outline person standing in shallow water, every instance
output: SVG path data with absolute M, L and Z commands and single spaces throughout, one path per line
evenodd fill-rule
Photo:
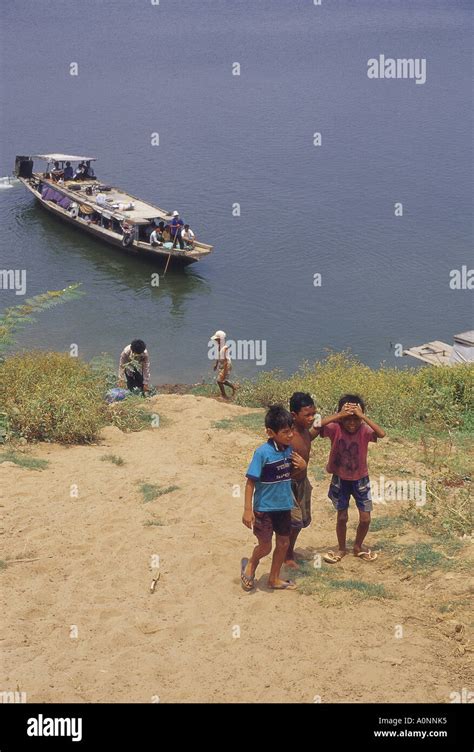
M 215 344 L 217 351 L 217 358 L 213 370 L 217 370 L 217 383 L 219 387 L 222 398 L 226 400 L 229 399 L 226 393 L 225 386 L 228 386 L 232 391 L 232 396 L 234 396 L 237 387 L 228 380 L 228 378 L 232 369 L 232 364 L 229 352 L 229 347 L 225 342 L 226 334 L 223 330 L 218 330 L 210 338 L 217 344 Z

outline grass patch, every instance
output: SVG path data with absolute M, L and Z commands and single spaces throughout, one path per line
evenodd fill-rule
M 233 419 L 221 419 L 221 420 L 213 422 L 211 427 L 217 429 L 222 430 L 231 430 L 233 426 Z
M 235 428 L 241 428 L 255 432 L 262 432 L 264 426 L 263 413 L 251 413 L 238 416 L 232 418 L 228 418 L 213 422 L 212 427 L 217 429 L 226 430 L 231 430 Z
M 3 560 L 0 560 L 0 570 L 6 569 L 7 567 L 7 562 Z
M 189 393 L 197 396 L 201 396 L 208 397 L 215 396 L 219 393 L 217 385 L 209 384 L 200 384 L 195 386 L 190 389 Z
M 159 520 L 146 520 L 143 524 L 143 525 L 148 527 L 151 526 L 164 526 L 165 523 L 164 523 Z
M 384 586 L 379 584 L 368 583 L 360 580 L 346 580 L 330 579 L 327 584 L 330 588 L 352 590 L 356 591 L 365 597 L 374 598 L 387 598 L 388 596 Z
M 115 426 L 125 432 L 134 431 L 138 431 L 153 427 L 152 422 L 152 416 L 147 407 L 147 402 L 142 396 L 130 395 L 124 400 L 107 405 L 107 423 Z M 165 424 L 160 415 L 159 428 Z
M 462 598 L 460 599 L 447 601 L 438 605 L 438 610 L 442 613 L 448 613 L 453 612 L 460 609 L 460 610 L 467 609 L 471 609 L 472 605 L 471 599 L 467 598 Z
M 423 529 L 432 536 L 458 537 L 472 534 L 473 526 L 473 508 L 470 487 L 466 487 L 453 489 L 444 485 L 440 477 L 432 479 L 427 487 L 427 503 L 418 508 L 413 502 L 401 513 L 401 517 L 405 519 L 412 525 Z
M 421 542 L 405 546 L 390 542 L 381 544 L 379 547 L 388 553 L 393 555 L 396 562 L 406 569 L 415 574 L 420 574 L 427 573 L 436 569 L 442 569 L 444 570 L 454 568 L 458 563 L 451 555 L 429 543 Z
M 390 594 L 386 591 L 383 585 L 370 583 L 360 580 L 348 579 L 344 579 L 339 576 L 332 570 L 325 567 L 316 569 L 309 561 L 298 561 L 300 569 L 293 574 L 298 581 L 298 588 L 299 592 L 305 595 L 318 595 L 325 599 L 331 591 L 344 590 L 348 590 L 362 598 L 391 598 Z
M 110 462 L 118 466 L 123 466 L 126 462 L 119 456 L 111 454 L 108 454 L 101 457 L 101 460 Z
M 140 486 L 140 490 L 142 494 L 144 502 L 147 503 L 152 501 L 161 496 L 172 492 L 180 488 L 179 486 L 173 485 L 163 488 L 155 484 L 143 483 Z
M 15 463 L 17 465 L 28 469 L 41 470 L 45 469 L 49 464 L 47 460 L 39 459 L 17 453 L 11 450 L 7 450 L 7 451 L 0 453 L 0 463 L 7 461 Z
M 370 532 L 391 531 L 395 528 L 401 529 L 407 524 L 407 520 L 399 516 L 384 516 L 371 519 L 370 526 Z

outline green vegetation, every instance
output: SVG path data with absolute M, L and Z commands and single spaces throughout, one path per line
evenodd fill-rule
M 47 460 L 38 459 L 18 453 L 12 450 L 8 450 L 0 453 L 0 464 L 7 461 L 12 462 L 19 466 L 29 469 L 41 470 L 46 468 L 49 464 Z
M 103 374 L 81 360 L 64 353 L 34 351 L 10 356 L 0 363 L 0 401 L 4 438 L 15 439 L 22 437 L 29 441 L 42 440 L 64 443 L 89 443 L 95 441 L 101 428 L 111 423 L 124 431 L 136 431 L 151 426 L 151 419 L 143 398 L 132 396 L 121 402 L 106 404 L 104 397 L 109 385 Z
M 446 368 L 432 367 L 405 369 L 387 368 L 371 369 L 346 353 L 331 354 L 324 360 L 312 365 L 306 363 L 292 376 L 286 377 L 278 370 L 263 373 L 255 381 L 243 381 L 235 399 L 238 404 L 254 407 L 264 407 L 273 402 L 287 403 L 293 391 L 304 391 L 314 395 L 318 408 L 323 415 L 334 413 L 338 399 L 345 391 L 359 393 L 366 398 L 368 411 L 375 421 L 387 429 L 396 428 L 403 432 L 409 429 L 419 435 L 424 431 L 445 433 L 450 429 L 469 431 L 474 428 L 474 420 L 472 408 L 474 393 L 474 368 L 468 364 Z
M 353 590 L 366 597 L 373 598 L 387 598 L 389 597 L 383 585 L 379 584 L 368 583 L 360 580 L 352 580 L 354 579 L 344 580 L 333 579 L 328 581 L 328 586 L 334 589 L 340 589 Z
M 101 457 L 101 460 L 110 462 L 118 466 L 122 466 L 126 463 L 125 462 L 122 458 L 116 455 L 110 454 Z
M 425 574 L 437 569 L 447 570 L 452 569 L 462 569 L 464 565 L 462 560 L 456 558 L 455 554 L 459 553 L 463 547 L 463 543 L 459 541 L 453 541 L 454 547 L 445 544 L 434 537 L 431 543 L 419 542 L 407 545 L 398 544 L 392 541 L 384 541 L 378 544 L 379 548 L 392 558 L 394 563 L 402 567 L 412 574 Z
M 196 396 L 200 396 L 209 397 L 216 396 L 217 392 L 215 391 L 219 388 L 214 384 L 204 383 L 192 387 L 190 390 L 190 393 Z
M 178 489 L 180 486 L 173 485 L 163 488 L 155 484 L 143 483 L 140 486 L 140 490 L 142 494 L 144 503 L 150 502 L 161 496 L 172 492 Z
M 424 506 L 418 507 L 411 501 L 399 516 L 415 526 L 419 526 L 431 535 L 458 536 L 471 535 L 473 528 L 473 518 L 472 495 L 470 488 L 471 483 L 466 483 L 466 487 L 459 489 L 454 489 L 444 485 L 444 477 L 442 473 L 434 476 L 428 485 L 427 492 L 427 502 Z
M 346 353 L 329 355 L 324 361 L 311 365 L 305 363 L 296 374 L 286 378 L 280 371 L 263 372 L 256 381 L 243 381 L 236 397 L 237 403 L 249 407 L 264 407 L 274 402 L 287 403 L 293 391 L 306 391 L 313 395 L 319 411 L 323 416 L 334 412 L 340 395 L 345 392 L 356 392 L 366 399 L 368 414 L 388 432 L 392 446 L 387 455 L 381 447 L 371 466 L 392 477 L 413 476 L 412 462 L 419 463 L 415 473 L 426 482 L 427 503 L 422 507 L 411 506 L 397 522 L 373 520 L 372 530 L 393 527 L 408 521 L 430 532 L 459 536 L 471 534 L 473 527 L 471 495 L 472 469 L 472 433 L 474 429 L 474 367 L 468 364 L 450 367 L 425 367 L 400 370 L 393 368 L 370 369 Z M 260 432 L 263 425 L 263 411 L 214 423 L 215 427 L 229 430 L 240 425 Z M 310 474 L 318 481 L 323 481 L 328 448 L 324 443 L 315 441 L 313 446 Z M 396 467 L 391 467 L 395 456 Z
M 225 430 L 241 429 L 243 428 L 255 432 L 262 433 L 263 423 L 263 414 L 260 412 L 256 413 L 251 413 L 216 421 L 212 425 L 213 428 Z
M 331 569 L 324 565 L 320 568 L 316 568 L 308 561 L 298 561 L 300 569 L 293 574 L 298 579 L 298 592 L 304 595 L 318 595 L 323 601 L 326 600 L 332 591 L 345 590 L 351 591 L 352 594 L 360 598 L 391 598 L 383 585 L 366 582 L 362 580 L 344 579 L 335 569 Z
M 370 525 L 370 532 L 390 531 L 395 530 L 399 533 L 407 523 L 407 520 L 399 516 L 382 516 L 378 517 L 372 517 Z
M 38 352 L 32 352 L 8 357 L 0 366 L 0 402 L 7 413 L 11 432 L 30 440 L 53 440 L 65 443 L 89 442 L 94 440 L 99 429 L 105 422 L 102 386 L 86 364 L 66 354 Z

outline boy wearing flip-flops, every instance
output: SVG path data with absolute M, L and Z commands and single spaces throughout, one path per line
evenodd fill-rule
M 268 582 L 269 587 L 274 590 L 293 590 L 297 588 L 293 581 L 280 579 L 280 571 L 284 562 L 290 540 L 291 524 L 291 511 L 294 505 L 291 484 L 291 476 L 300 474 L 306 470 L 307 463 L 291 446 L 293 435 L 293 416 L 281 405 L 271 405 L 265 417 L 265 425 L 268 441 L 256 449 L 247 472 L 244 508 L 242 523 L 252 529 L 258 541 L 249 560 L 241 559 L 241 585 L 244 590 L 249 591 L 255 589 L 255 571 L 261 559 L 271 553 L 273 533 L 276 539 Z
M 368 549 L 363 543 L 370 525 L 372 504 L 367 464 L 368 444 L 384 437 L 386 433 L 365 414 L 365 403 L 359 395 L 345 394 L 339 400 L 337 413 L 321 420 L 321 427 L 313 429 L 321 438 L 329 438 L 331 442 L 331 449 L 326 469 L 332 476 L 328 494 L 337 512 L 336 532 L 338 543 L 338 551 L 328 551 L 323 558 L 327 563 L 338 563 L 345 555 L 349 500 L 352 495 L 359 510 L 359 520 L 353 550 L 354 555 L 363 560 L 371 562 L 377 558 L 377 554 Z

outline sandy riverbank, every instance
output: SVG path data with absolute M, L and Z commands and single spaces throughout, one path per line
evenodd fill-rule
M 161 702 L 253 702 L 268 701 L 313 702 L 318 695 L 323 702 L 448 702 L 450 693 L 470 686 L 468 639 L 462 624 L 463 612 L 442 614 L 435 607 L 440 598 L 466 598 L 470 586 L 460 575 L 435 570 L 425 578 L 406 578 L 386 553 L 371 565 L 347 556 L 340 566 L 346 578 L 384 584 L 391 599 L 359 598 L 347 591 L 336 591 L 329 600 L 296 592 L 271 592 L 266 587 L 269 559 L 262 563 L 257 591 L 247 595 L 239 586 L 239 561 L 252 548 L 253 536 L 241 523 L 242 500 L 232 496 L 233 484 L 243 485 L 245 469 L 260 437 L 242 427 L 219 431 L 212 423 L 252 412 L 248 409 L 192 395 L 161 395 L 150 400 L 163 420 L 161 428 L 127 435 L 112 427 L 103 430 L 101 445 L 66 447 L 44 444 L 33 447 L 33 456 L 49 460 L 48 468 L 38 471 L 0 464 L 1 503 L 4 511 L 2 559 L 39 559 L 11 564 L 1 571 L 3 598 L 2 689 L 25 691 L 29 702 L 149 702 L 159 697 Z M 314 483 L 314 523 L 300 536 L 299 555 L 308 559 L 334 545 L 333 514 L 326 498 L 327 478 Z M 138 486 L 144 482 L 177 489 L 145 504 Z M 152 595 L 150 557 L 159 554 L 161 577 Z M 106 453 L 121 456 L 126 463 L 120 467 L 101 459 Z M 371 449 L 371 461 L 391 444 Z M 395 638 L 395 625 L 403 625 L 403 639 Z M 75 484 L 79 496 L 69 496 Z

